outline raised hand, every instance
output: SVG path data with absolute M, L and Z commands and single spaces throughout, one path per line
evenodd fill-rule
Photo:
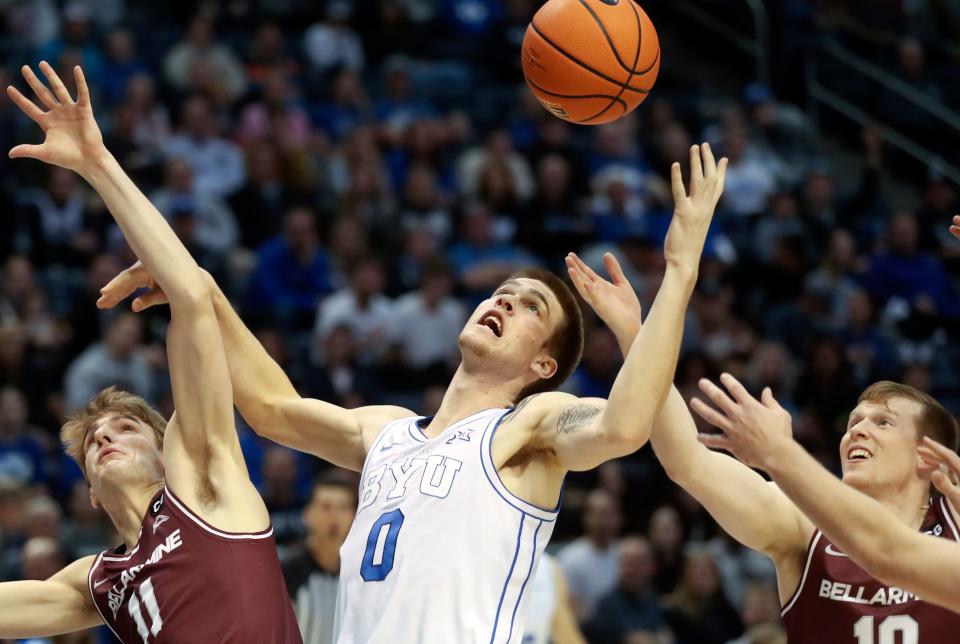
M 49 83 L 50 89 L 35 74 L 29 66 L 22 67 L 23 76 L 40 102 L 48 111 L 41 109 L 13 86 L 8 86 L 7 92 L 12 101 L 29 117 L 41 127 L 45 134 L 44 144 L 38 145 L 18 145 L 9 151 L 10 158 L 32 158 L 78 172 L 82 175 L 90 162 L 107 152 L 103 144 L 102 136 L 93 115 L 88 87 L 80 67 L 76 66 L 73 70 L 78 92 L 76 103 L 72 98 L 58 75 L 46 61 L 42 61 L 39 67 Z
M 935 487 L 948 499 L 955 509 L 960 507 L 960 455 L 940 443 L 933 440 L 929 437 L 925 437 L 922 444 L 918 448 L 918 453 L 925 467 L 931 469 L 931 480 Z M 960 231 L 953 233 L 960 235 Z
M 748 466 L 764 468 L 766 457 L 771 454 L 778 443 L 791 439 L 791 416 L 774 398 L 769 387 L 763 389 L 761 400 L 754 399 L 737 379 L 725 373 L 720 378 L 730 395 L 705 378 L 699 382 L 700 389 L 715 404 L 719 411 L 697 398 L 691 399 L 691 409 L 707 421 L 721 430 L 723 434 L 699 434 L 700 441 L 708 447 L 727 450 Z
M 675 206 L 674 214 L 665 240 L 664 253 L 666 260 L 694 270 L 698 268 L 706 236 L 717 204 L 723 191 L 727 161 L 724 157 L 717 165 L 708 142 L 700 146 L 693 145 L 690 150 L 690 189 L 688 194 L 684 187 L 680 164 L 675 162 L 671 168 L 671 180 Z
M 103 309 L 112 308 L 140 289 L 148 289 L 148 291 L 133 300 L 131 307 L 134 312 L 140 312 L 153 306 L 168 303 L 167 296 L 139 260 L 127 269 L 120 273 L 101 289 L 101 296 L 96 303 L 97 307 Z
M 960 240 L 960 215 L 955 215 L 953 218 L 953 223 L 949 229 L 952 234 Z
M 627 280 L 616 257 L 611 253 L 605 253 L 603 258 L 605 267 L 611 279 L 607 280 L 601 277 L 575 254 L 571 252 L 565 258 L 569 276 L 578 292 L 605 324 L 610 328 L 620 341 L 628 347 L 641 325 L 642 307 L 634 290 Z

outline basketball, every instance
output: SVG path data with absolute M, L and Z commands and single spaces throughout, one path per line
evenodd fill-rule
M 530 89 L 545 108 L 558 117 L 574 123 L 591 125 L 611 122 L 629 113 L 645 100 L 657 77 L 660 65 L 660 49 L 656 30 L 646 13 L 632 0 L 548 0 L 535 14 L 525 33 L 521 53 L 523 73 Z

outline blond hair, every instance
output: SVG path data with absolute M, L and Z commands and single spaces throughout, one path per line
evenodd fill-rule
M 887 403 L 891 398 L 900 397 L 914 401 L 921 406 L 921 410 L 914 419 L 920 438 L 927 436 L 954 451 L 960 446 L 960 429 L 955 418 L 932 396 L 911 386 L 890 381 L 879 381 L 869 386 L 859 397 L 858 404 L 862 402 Z
M 153 429 L 158 445 L 162 447 L 167 421 L 141 397 L 112 386 L 101 391 L 84 406 L 74 411 L 61 428 L 60 440 L 67 454 L 79 465 L 85 476 L 84 439 L 88 431 L 106 416 L 114 415 L 133 418 L 143 422 Z

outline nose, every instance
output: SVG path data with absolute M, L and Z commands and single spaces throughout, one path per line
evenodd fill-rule
M 869 436 L 866 426 L 867 420 L 863 419 L 848 429 L 848 433 L 851 439 L 864 438 Z
M 502 294 L 496 298 L 496 304 L 504 309 L 509 313 L 513 313 L 513 305 L 510 299 L 510 295 Z
M 94 440 L 98 446 L 111 443 L 113 438 L 112 432 L 109 428 L 107 423 L 103 423 L 94 433 Z

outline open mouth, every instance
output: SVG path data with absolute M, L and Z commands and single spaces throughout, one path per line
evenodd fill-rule
M 503 320 L 499 313 L 492 311 L 483 315 L 478 322 L 479 325 L 488 328 L 497 338 L 502 337 Z
M 873 458 L 873 454 L 867 449 L 860 447 L 853 447 L 848 450 L 847 456 L 847 460 L 853 462 L 858 462 L 868 460 Z

